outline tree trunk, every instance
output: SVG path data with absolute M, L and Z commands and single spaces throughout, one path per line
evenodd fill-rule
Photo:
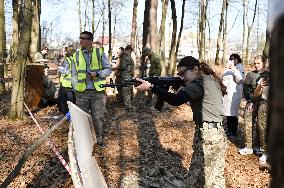
M 150 17 L 149 15 L 150 23 L 150 46 L 153 52 L 156 53 L 157 53 L 157 46 L 158 48 L 157 41 L 157 13 L 158 1 L 156 0 L 151 0 Z
M 29 60 L 29 50 L 31 39 L 32 11 L 34 7 L 32 6 L 32 2 L 30 1 L 24 1 L 23 4 L 24 4 L 21 8 L 20 15 L 18 15 L 22 18 L 21 23 L 19 29 L 19 41 L 25 41 L 20 43 L 19 43 L 17 55 L 14 67 L 13 68 L 12 74 L 13 78 L 12 84 L 11 108 L 10 115 L 11 118 L 23 118 L 24 114 L 23 108 L 24 96 L 25 66 L 26 64 Z
M 112 22 L 111 17 L 111 3 L 110 1 L 112 0 L 108 0 L 108 10 L 109 26 L 109 46 L 108 55 L 108 59 L 111 60 L 112 58 L 112 45 L 111 41 L 112 43 L 112 39 L 111 24 L 111 20 Z
M 92 0 L 92 19 L 91 24 L 92 32 L 94 35 L 95 27 L 95 0 Z
M 169 54 L 169 66 L 167 72 L 168 75 L 174 75 L 176 68 L 176 58 L 175 54 L 176 48 L 176 42 L 177 24 L 177 18 L 176 13 L 175 2 L 174 0 L 170 0 L 171 4 L 172 15 L 173 27 L 171 42 L 171 46 Z
M 101 45 L 103 46 L 104 45 L 105 31 L 105 26 L 106 22 L 105 15 L 105 10 L 106 6 L 105 5 L 105 1 L 103 1 L 103 6 L 102 13 L 103 23 L 102 32 L 102 36 Z
M 179 32 L 176 45 L 175 57 L 177 57 L 178 52 L 180 43 L 180 41 L 183 29 L 184 15 L 185 1 L 187 0 L 183 0 L 182 7 L 182 8 L 181 23 Z
M 80 29 L 79 33 L 83 32 L 82 31 L 82 25 L 81 12 L 81 0 L 78 0 L 78 10 L 79 24 L 79 29 Z
M 199 61 L 201 62 L 205 60 L 205 38 L 206 32 L 205 34 L 206 28 L 207 10 L 208 1 L 206 0 L 201 0 L 199 4 L 199 10 L 200 8 L 199 15 L 199 43 L 198 47 L 199 57 Z
M 249 43 L 251 31 L 253 27 L 255 19 L 256 13 L 257 8 L 258 0 L 255 0 L 254 12 L 252 22 L 250 26 L 248 23 L 247 37 L 246 44 L 246 48 L 245 53 L 246 51 L 245 55 L 246 53 L 245 58 L 245 62 L 248 63 L 249 49 Z
M 30 52 L 32 56 L 34 56 L 36 52 L 40 51 L 40 24 L 41 4 L 41 0 L 34 0 L 35 4 L 34 7 L 36 8 L 32 10 L 33 15 L 32 16 L 32 24 L 31 35 L 31 39 Z
M 138 0 L 134 0 L 133 3 L 133 9 L 132 20 L 132 24 L 131 37 L 130 44 L 134 50 L 135 48 L 136 50 L 135 45 L 136 47 L 135 43 L 136 39 L 137 27 L 137 14 Z
M 115 46 L 116 34 L 116 30 L 117 18 L 117 14 L 115 14 L 114 17 L 113 31 L 113 35 L 112 46 Z
M 247 0 L 243 0 L 243 29 L 242 44 L 242 59 L 245 60 L 245 48 L 246 50 L 245 45 L 246 29 L 246 25 L 247 13 L 248 9 L 247 8 Z M 244 62 L 244 64 L 247 64 L 247 62 Z
M 283 62 L 284 46 L 284 14 L 282 14 L 277 20 L 274 24 L 274 28 L 271 33 L 271 45 L 269 53 L 271 76 L 270 95 L 268 105 L 269 103 L 269 110 L 267 114 L 269 114 L 268 125 L 268 142 L 269 156 L 269 160 L 271 164 L 271 172 L 272 180 L 270 186 L 272 188 L 284 187 L 284 150 L 283 146 L 284 140 L 284 128 L 283 124 L 284 110 L 283 100 L 284 96 L 284 85 L 283 78 L 284 66 Z M 282 5 L 277 7 L 283 7 Z M 284 4 L 282 2 L 280 4 Z
M 162 76 L 166 75 L 165 58 L 165 30 L 166 20 L 168 4 L 168 0 L 162 0 L 162 15 L 160 27 L 159 34 L 159 38 L 160 54 L 160 61 L 162 68 L 161 76 Z
M 2 0 L 0 3 L 0 94 L 4 93 L 5 91 L 5 83 L 3 79 L 4 79 L 4 57 L 6 53 L 5 34 L 6 34 L 5 29 L 5 18 L 4 5 L 4 1 Z
M 89 0 L 85 0 L 84 3 L 85 3 L 84 16 L 84 31 L 86 31 L 88 17 L 87 14 L 88 8 L 88 4 Z
M 227 23 L 228 18 L 227 20 L 228 14 L 228 0 L 226 0 L 225 6 L 225 10 L 223 29 L 223 49 L 222 64 L 224 65 L 227 59 L 228 48 L 227 45 L 228 47 L 227 36 L 227 29 L 228 21 Z
M 265 45 L 263 51 L 263 56 L 266 58 L 270 57 L 269 56 L 270 41 L 270 34 L 267 30 L 266 33 L 266 38 Z
M 223 42 L 222 32 L 224 21 L 224 14 L 226 5 L 226 1 L 228 0 L 223 0 L 221 12 L 219 25 L 218 34 L 217 43 L 216 54 L 215 63 L 216 65 L 220 65 L 221 63 L 221 56 L 220 52 L 221 50 L 221 46 Z
M 158 4 L 157 0 L 146 0 L 145 3 L 144 17 L 143 28 L 143 37 L 142 44 L 143 48 L 147 46 L 151 48 L 151 49 L 155 54 L 157 51 L 157 44 L 156 46 L 157 40 L 157 8 Z M 141 75 L 139 76 L 146 76 L 146 65 L 145 58 L 146 57 L 142 56 L 141 61 Z
M 12 0 L 13 14 L 13 19 L 12 23 L 13 27 L 12 42 L 12 58 L 11 56 L 12 61 L 14 60 L 17 53 L 18 44 L 19 34 L 19 24 L 18 26 L 19 20 L 18 16 L 19 12 L 19 4 L 18 0 Z

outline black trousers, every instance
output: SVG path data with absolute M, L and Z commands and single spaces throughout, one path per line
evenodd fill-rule
M 238 134 L 237 133 L 238 125 L 238 120 L 237 116 L 227 116 L 227 126 L 229 133 L 230 133 L 234 135 Z
M 72 89 L 68 88 L 61 87 L 60 90 L 60 97 L 58 102 L 60 107 L 60 111 L 64 114 L 65 114 L 69 111 L 67 103 L 67 101 L 69 101 L 73 103 L 75 103 L 75 93 Z

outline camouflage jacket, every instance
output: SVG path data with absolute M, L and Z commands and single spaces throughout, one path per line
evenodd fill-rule
M 152 54 L 149 60 L 151 65 L 150 68 L 149 72 L 149 76 L 160 76 L 161 74 L 162 69 L 160 61 L 160 57 L 157 54 L 153 53 Z
M 134 62 L 131 56 L 124 55 L 121 59 L 121 60 L 117 69 L 118 71 L 117 75 L 118 75 L 124 79 L 131 79 L 134 75 Z

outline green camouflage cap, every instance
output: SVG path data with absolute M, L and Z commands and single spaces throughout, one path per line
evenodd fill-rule
M 142 51 L 142 55 L 147 56 L 151 54 L 151 49 L 147 47 L 144 47 Z

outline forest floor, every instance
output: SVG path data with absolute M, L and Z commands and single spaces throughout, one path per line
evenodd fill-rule
M 192 113 L 191 108 L 187 105 L 176 107 L 165 106 L 161 113 L 143 106 L 137 97 L 135 101 L 136 109 L 129 113 L 122 107 L 114 101 L 114 97 L 110 95 L 108 98 L 104 132 L 106 145 L 104 149 L 95 148 L 93 153 L 100 166 L 107 183 L 111 188 L 126 187 L 130 188 L 137 187 L 138 183 L 141 187 L 146 187 L 144 182 L 148 182 L 149 172 L 154 169 L 162 169 L 171 174 L 178 179 L 183 179 L 187 174 L 192 154 L 193 153 L 192 144 L 195 128 L 194 122 L 192 120 Z M 9 119 L 8 117 L 10 102 L 10 92 L 0 96 L 0 185 L 15 166 L 23 153 L 41 134 L 32 119 L 27 115 L 26 119 L 22 121 Z M 46 143 L 40 146 L 27 160 L 20 173 L 9 186 L 15 188 L 26 187 L 53 187 L 68 188 L 73 186 L 71 177 Z M 228 146 L 226 156 L 225 176 L 226 182 L 226 187 L 268 187 L 270 179 L 269 169 L 269 165 L 261 166 L 258 161 L 259 156 L 252 155 L 246 156 L 242 156 L 238 154 L 238 150 L 243 144 L 242 128 L 243 124 L 242 114 L 244 105 L 242 103 L 242 109 L 240 118 L 238 139 L 227 139 Z M 51 126 L 58 121 L 58 111 L 55 105 L 40 109 L 33 114 L 45 131 Z M 68 137 L 69 125 L 66 123 L 56 130 L 51 137 L 66 161 L 68 161 L 67 141 Z
M 165 170 L 174 176 L 181 179 L 185 177 L 187 173 L 193 151 L 192 148 L 192 142 L 195 128 L 190 107 L 186 105 L 178 107 L 170 107 L 167 104 L 161 113 L 147 108 L 138 108 L 132 112 L 125 111 L 124 108 L 113 102 L 113 97 L 109 97 L 106 116 L 105 127 L 105 139 L 107 147 L 103 149 L 96 148 L 94 154 L 99 163 L 105 178 L 109 186 L 114 188 L 123 187 L 135 187 L 130 182 L 136 180 L 142 185 L 150 170 L 158 167 Z M 0 126 L 0 183 L 2 183 L 6 177 L 16 165 L 19 158 L 32 142 L 41 135 L 34 122 L 28 117 L 23 121 L 15 121 L 8 119 L 9 104 L 10 100 L 9 94 L 1 95 Z M 11 187 L 73 187 L 71 178 L 59 161 L 49 148 L 47 144 L 42 144 L 29 158 L 22 169 L 20 173 L 10 186 Z M 228 145 L 226 159 L 225 175 L 227 187 L 268 187 L 270 178 L 269 171 L 269 166 L 260 166 L 258 162 L 259 157 L 254 155 L 246 156 L 242 156 L 237 152 L 242 143 L 241 131 L 239 137 L 234 140 L 228 140 Z M 56 106 L 51 106 L 42 109 L 34 114 L 39 123 L 45 130 L 58 120 L 55 119 L 58 115 Z M 53 133 L 51 138 L 56 144 L 64 158 L 68 161 L 67 147 L 68 127 L 66 123 Z M 240 126 L 244 125 L 242 119 L 240 119 Z M 138 101 L 136 104 L 140 105 Z

